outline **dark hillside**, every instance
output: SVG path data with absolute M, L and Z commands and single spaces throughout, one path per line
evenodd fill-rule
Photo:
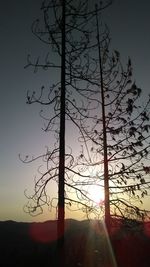
M 109 241 L 103 224 L 97 221 L 86 221 L 66 220 L 65 246 L 66 262 L 65 267 L 72 267 L 78 266 L 89 267 L 135 267 L 150 267 L 150 222 L 144 225 L 136 223 L 126 225 L 116 220 L 112 229 L 111 242 L 114 253 L 112 253 L 112 248 Z M 0 266 L 3 267 L 11 266 L 18 267 L 39 267 L 56 266 L 56 221 L 49 221 L 42 223 L 21 223 L 10 221 L 0 222 Z M 116 258 L 117 265 L 115 265 L 115 256 Z

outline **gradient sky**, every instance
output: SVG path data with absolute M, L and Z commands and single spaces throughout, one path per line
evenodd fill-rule
M 44 46 L 39 43 L 31 33 L 30 27 L 34 19 L 39 16 L 41 0 L 0 0 L 0 15 L 0 88 L 0 121 L 1 125 L 0 136 L 0 220 L 5 220 L 9 219 L 21 221 L 28 221 L 35 220 L 23 212 L 23 206 L 26 201 L 24 194 L 24 189 L 33 187 L 33 180 L 39 162 L 31 165 L 24 165 L 19 161 L 18 154 L 27 155 L 36 155 L 43 151 L 44 146 L 49 145 L 51 141 L 48 135 L 41 131 L 42 121 L 37 112 L 41 109 L 33 105 L 30 106 L 26 105 L 26 93 L 28 89 L 33 90 L 40 87 L 46 81 L 48 81 L 48 72 L 34 74 L 31 69 L 24 69 L 26 62 L 27 54 L 31 53 L 34 56 L 42 55 Z M 144 97 L 150 92 L 150 73 L 150 2 L 147 0 L 140 1 L 134 0 L 115 0 L 113 5 L 104 13 L 103 18 L 108 25 L 110 29 L 112 40 L 112 47 L 120 52 L 123 63 L 130 57 L 133 63 L 134 75 L 136 82 L 143 89 Z M 37 217 L 36 220 L 42 220 L 56 218 L 46 213 L 41 217 Z

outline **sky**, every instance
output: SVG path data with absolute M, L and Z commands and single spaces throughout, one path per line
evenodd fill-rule
M 42 85 L 44 81 L 48 81 L 48 72 L 34 74 L 31 69 L 25 69 L 27 55 L 30 53 L 35 57 L 39 55 L 43 55 L 44 46 L 39 44 L 39 41 L 35 38 L 31 32 L 31 23 L 40 15 L 40 10 L 41 0 L 1 0 L 0 15 L 0 111 L 0 121 L 1 125 L 0 136 L 0 220 L 10 220 L 25 221 L 54 219 L 56 214 L 49 214 L 46 211 L 41 217 L 33 218 L 23 212 L 23 207 L 26 202 L 23 190 L 32 188 L 34 184 L 33 180 L 39 162 L 27 165 L 22 163 L 18 156 L 20 152 L 23 155 L 36 155 L 43 151 L 46 145 L 50 145 L 51 141 L 48 135 L 41 130 L 43 123 L 38 113 L 40 108 L 36 106 L 26 104 L 26 96 L 27 90 L 34 90 Z M 112 47 L 120 52 L 123 62 L 126 62 L 130 55 L 133 65 L 134 75 L 137 85 L 143 89 L 144 97 L 150 92 L 149 86 L 150 82 L 150 77 L 149 73 L 150 67 L 150 2 L 147 0 L 140 1 L 134 0 L 115 0 L 113 5 L 104 13 L 103 18 L 109 27 L 112 40 Z

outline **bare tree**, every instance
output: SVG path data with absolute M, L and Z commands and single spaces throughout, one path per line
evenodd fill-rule
M 93 27 L 95 10 L 91 5 L 90 1 L 63 1 L 53 0 L 49 1 L 43 1 L 41 9 L 43 16 L 42 22 L 37 19 L 32 26 L 32 31 L 34 35 L 48 47 L 49 51 L 45 57 L 45 61 L 42 63 L 38 57 L 35 63 L 29 54 L 26 67 L 33 67 L 35 73 L 39 69 L 50 70 L 50 85 L 48 89 L 42 86 L 39 92 L 27 93 L 27 103 L 31 104 L 35 103 L 44 106 L 45 110 L 41 110 L 40 115 L 45 121 L 44 131 L 49 132 L 54 135 L 55 139 L 53 149 L 48 147 L 45 153 L 34 158 L 27 158 L 21 160 L 26 163 L 32 162 L 40 158 L 43 160 L 43 166 L 38 169 L 39 177 L 35 180 L 34 195 L 26 195 L 29 200 L 26 206 L 26 211 L 33 215 L 43 212 L 43 206 L 47 205 L 51 207 L 55 205 L 58 207 L 58 238 L 62 237 L 60 246 L 63 246 L 65 206 L 71 207 L 76 205 L 77 209 L 96 212 L 92 199 L 88 193 L 89 190 L 79 187 L 77 181 L 81 178 L 87 179 L 90 174 L 83 174 L 78 171 L 78 160 L 72 150 L 67 144 L 65 134 L 66 124 L 70 125 L 78 131 L 84 141 L 89 161 L 90 158 L 89 150 L 86 143 L 84 129 L 81 128 L 85 120 L 88 125 L 94 119 L 95 113 L 99 104 L 99 100 L 97 100 L 97 94 L 99 93 L 98 80 L 94 73 L 97 73 L 98 62 L 94 55 L 97 48 L 97 41 L 93 37 Z M 48 194 L 48 185 L 51 180 L 58 182 L 58 202 L 56 203 L 54 198 L 51 198 Z M 104 9 L 111 4 L 111 0 L 104 3 L 98 1 L 97 10 L 98 15 Z M 74 176 L 76 176 L 76 182 L 72 181 Z M 72 190 L 77 194 L 74 198 Z M 80 201 L 83 197 L 85 201 Z M 96 183 L 93 179 L 92 184 Z
M 94 179 L 96 184 L 100 187 L 104 187 L 104 192 L 105 196 L 103 206 L 99 202 L 95 207 L 95 213 L 104 208 L 105 214 L 105 220 L 108 227 L 112 216 L 120 216 L 124 218 L 135 218 L 142 219 L 148 215 L 148 211 L 138 205 L 143 203 L 143 198 L 147 196 L 150 184 L 149 177 L 150 169 L 149 165 L 150 149 L 150 125 L 149 121 L 150 109 L 150 96 L 147 97 L 142 105 L 141 94 L 142 90 L 138 87 L 132 77 L 132 65 L 129 57 L 126 68 L 122 65 L 119 52 L 115 51 L 111 52 L 110 47 L 110 40 L 109 31 L 106 26 L 103 28 L 98 16 L 96 7 L 95 12 L 97 40 L 97 46 L 94 55 L 97 66 L 94 74 L 95 80 L 95 86 L 100 89 L 94 92 L 96 97 L 101 96 L 99 102 L 99 106 L 90 125 L 82 121 L 80 127 L 85 137 L 80 139 L 83 144 L 83 150 L 78 162 L 79 172 L 84 173 L 91 173 L 91 177 L 87 180 L 79 181 L 80 186 L 82 183 L 82 189 Z M 88 146 L 90 156 L 90 162 L 86 150 Z M 80 201 L 85 201 L 84 196 Z

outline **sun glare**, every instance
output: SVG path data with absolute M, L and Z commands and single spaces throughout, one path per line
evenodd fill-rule
M 104 192 L 103 188 L 97 185 L 92 185 L 94 186 L 89 187 L 89 191 L 90 197 L 93 201 L 95 203 L 99 205 L 103 205 L 104 203 Z

